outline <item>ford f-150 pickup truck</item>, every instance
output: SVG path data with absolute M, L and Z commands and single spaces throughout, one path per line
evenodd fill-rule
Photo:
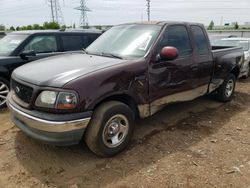
M 133 133 L 136 117 L 145 118 L 152 115 L 169 103 L 193 100 L 200 96 L 214 92 L 220 101 L 227 102 L 232 99 L 243 56 L 243 50 L 239 47 L 231 48 L 217 47 L 213 50 L 209 42 L 208 37 L 203 25 L 194 23 L 172 22 L 148 22 L 144 23 L 134 23 L 118 25 L 109 30 L 88 47 L 85 52 L 74 54 L 66 54 L 36 61 L 18 68 L 12 73 L 11 90 L 7 102 L 11 114 L 11 118 L 15 125 L 28 135 L 45 143 L 57 145 L 65 145 L 78 144 L 83 138 L 90 149 L 99 156 L 112 156 L 122 151 L 128 145 Z

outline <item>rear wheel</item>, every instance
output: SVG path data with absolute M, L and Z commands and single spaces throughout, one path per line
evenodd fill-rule
M 7 79 L 1 78 L 0 79 L 0 109 L 1 109 L 7 106 L 6 105 L 7 96 L 10 90 L 10 89 L 9 85 L 10 87 L 9 81 L 5 80 Z
M 128 145 L 133 133 L 134 127 L 134 116 L 133 112 L 130 107 L 123 103 L 116 101 L 111 101 L 102 104 L 96 109 L 94 113 L 90 123 L 86 131 L 85 141 L 90 150 L 96 154 L 100 156 L 109 157 L 117 154 L 124 150 Z
M 226 102 L 231 101 L 235 90 L 235 85 L 236 79 L 235 75 L 231 74 L 224 80 L 224 81 L 222 85 L 221 85 L 217 91 L 217 99 L 222 102 Z

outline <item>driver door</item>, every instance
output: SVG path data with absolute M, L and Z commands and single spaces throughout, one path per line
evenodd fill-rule
M 172 25 L 167 27 L 160 41 L 155 54 L 159 54 L 162 48 L 167 46 L 171 46 L 177 48 L 178 52 L 178 57 L 174 60 L 158 60 L 154 56 L 150 64 L 149 71 L 149 88 L 150 107 L 151 115 L 155 113 L 165 105 L 169 103 L 181 101 L 185 101 L 194 98 L 193 90 L 195 86 L 198 81 L 198 68 L 193 59 L 193 51 L 188 32 L 186 26 L 182 25 Z
M 25 63 L 40 59 L 51 56 L 60 54 L 63 52 L 59 52 L 58 46 L 57 39 L 55 35 L 35 35 L 25 46 L 22 51 L 22 52 L 33 51 L 36 53 L 36 56 L 28 56 L 26 60 L 25 61 L 24 59 Z

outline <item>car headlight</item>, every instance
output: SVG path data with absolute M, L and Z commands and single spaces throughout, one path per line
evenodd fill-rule
M 50 108 L 55 108 L 56 101 L 58 93 L 59 92 L 49 91 L 42 91 L 36 100 L 35 105 L 39 107 Z
M 59 109 L 72 109 L 76 108 L 77 102 L 77 97 L 74 93 L 64 92 L 60 92 L 58 96 L 57 102 L 56 104 L 56 108 Z
M 38 107 L 48 108 L 57 109 L 72 109 L 76 108 L 77 102 L 77 97 L 75 93 L 69 92 L 65 92 L 47 91 L 42 91 L 37 98 L 35 104 Z

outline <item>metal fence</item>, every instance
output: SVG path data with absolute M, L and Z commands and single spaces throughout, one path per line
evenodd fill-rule
M 213 31 L 209 30 L 208 31 L 209 34 L 222 35 L 229 35 L 227 36 L 234 35 L 234 36 L 241 37 L 250 38 L 250 30 L 211 30 Z

